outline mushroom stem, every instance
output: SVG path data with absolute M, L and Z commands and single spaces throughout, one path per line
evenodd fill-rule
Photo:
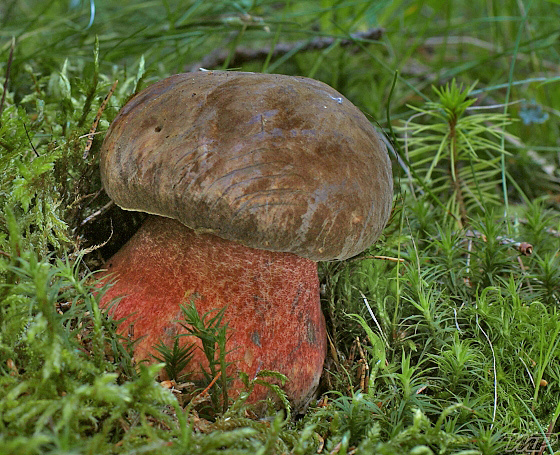
M 304 408 L 318 386 L 326 351 L 326 335 L 324 319 L 320 308 L 317 266 L 315 262 L 292 254 L 253 249 L 209 234 L 198 234 L 174 220 L 151 215 L 129 242 L 107 262 L 103 281 L 116 280 L 114 284 L 103 297 L 101 304 L 106 307 L 114 298 L 124 296 L 110 309 L 115 318 L 129 318 L 119 327 L 121 332 L 133 333 L 133 339 L 140 339 L 133 350 L 136 360 L 149 359 L 155 345 L 161 340 L 172 346 L 174 336 L 185 332 L 179 321 L 182 315 L 180 306 L 193 299 L 200 315 L 212 310 L 227 307 L 223 320 L 229 327 L 226 361 L 233 362 L 227 374 L 237 379 L 236 371 L 245 371 L 251 379 L 261 370 L 274 370 L 285 374 L 289 380 L 285 389 L 295 409 Z M 209 368 L 201 348 L 197 350 L 186 371 L 193 373 L 193 379 L 201 378 L 201 368 Z M 263 387 L 255 390 L 253 401 L 267 397 L 267 389 Z M 234 379 L 230 392 L 234 397 L 241 389 L 241 382 Z M 184 338 L 182 342 L 198 341 Z

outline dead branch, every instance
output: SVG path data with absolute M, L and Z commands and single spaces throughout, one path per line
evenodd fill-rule
M 332 36 L 322 37 L 317 37 L 310 40 L 304 40 L 287 43 L 279 43 L 272 49 L 269 47 L 254 49 L 246 48 L 238 48 L 230 61 L 230 65 L 239 65 L 243 62 L 265 60 L 271 54 L 271 58 L 278 58 L 287 54 L 297 49 L 299 51 L 313 51 L 325 49 L 332 45 L 338 40 L 340 46 L 344 47 L 352 45 L 360 41 L 379 40 L 384 32 L 384 28 L 372 28 L 368 30 L 351 34 L 349 38 L 344 38 Z M 220 67 L 228 58 L 229 54 L 229 50 L 223 49 L 217 49 L 200 61 L 187 66 L 185 71 L 197 71 L 201 68 L 210 69 L 214 69 Z
M 503 236 L 498 236 L 497 239 L 501 244 L 510 246 L 516 249 L 523 255 L 527 256 L 531 255 L 533 251 L 533 247 L 530 243 L 526 242 L 519 242 L 513 239 L 508 238 Z M 479 238 L 486 242 L 486 238 L 481 232 L 474 230 L 466 230 L 466 237 L 471 238 Z

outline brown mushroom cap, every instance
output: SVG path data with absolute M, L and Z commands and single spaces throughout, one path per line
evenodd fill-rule
M 292 253 L 314 260 L 342 260 L 360 253 L 378 238 L 389 217 L 392 201 L 392 183 L 391 166 L 385 146 L 366 117 L 342 95 L 327 85 L 308 78 L 279 75 L 213 71 L 179 74 L 158 82 L 138 94 L 122 109 L 107 133 L 101 152 L 101 176 L 108 195 L 121 207 L 176 219 L 197 232 L 208 232 L 253 248 Z

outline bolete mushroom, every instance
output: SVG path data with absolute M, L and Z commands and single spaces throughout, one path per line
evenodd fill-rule
M 107 279 L 117 280 L 103 298 L 103 306 L 119 295 L 124 297 L 111 309 L 117 318 L 128 316 L 133 326 L 133 337 L 141 338 L 135 348 L 136 358 L 148 358 L 159 339 L 169 342 L 182 329 L 177 320 L 181 315 L 180 306 L 193 297 L 199 314 L 226 306 L 224 319 L 230 330 L 227 359 L 233 376 L 238 369 L 254 376 L 260 369 L 275 370 L 289 376 L 285 389 L 295 408 L 303 408 L 318 386 L 326 351 L 326 331 L 320 304 L 316 261 L 344 260 L 363 251 L 375 242 L 389 218 L 392 202 L 391 164 L 385 147 L 369 121 L 352 103 L 328 85 L 308 78 L 279 75 L 213 71 L 179 74 L 163 79 L 138 94 L 124 106 L 108 130 L 101 152 L 101 178 L 107 194 L 122 208 L 152 214 L 126 245 L 107 262 Z M 200 351 L 187 368 L 194 370 L 206 360 Z M 263 398 L 267 392 L 263 387 L 254 398 Z

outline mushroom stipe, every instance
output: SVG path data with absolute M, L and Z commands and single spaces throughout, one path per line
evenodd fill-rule
M 118 317 L 129 316 L 134 323 L 134 337 L 142 337 L 135 350 L 136 358 L 148 358 L 158 340 L 170 341 L 179 328 L 180 306 L 194 296 L 199 313 L 227 306 L 224 318 L 231 330 L 228 359 L 232 364 L 230 376 L 240 369 L 251 376 L 261 369 L 275 370 L 289 376 L 285 390 L 295 409 L 304 407 L 317 387 L 325 356 L 326 332 L 320 306 L 316 260 L 343 260 L 360 253 L 376 241 L 390 216 L 393 195 L 391 164 L 385 147 L 369 121 L 350 101 L 327 85 L 308 78 L 279 75 L 215 71 L 179 74 L 158 82 L 138 94 L 125 105 L 109 129 L 102 147 L 100 161 L 102 182 L 107 193 L 121 208 L 153 214 L 141 229 L 106 265 L 116 282 L 101 302 L 106 306 L 115 296 L 124 296 L 112 309 Z M 254 400 L 266 397 L 265 388 L 252 396 Z M 196 370 L 201 356 L 186 368 Z M 238 382 L 232 386 L 233 396 L 240 386 Z
M 245 371 L 252 379 L 260 370 L 273 369 L 281 372 L 291 379 L 284 387 L 296 410 L 304 408 L 319 382 L 326 349 L 325 324 L 319 302 L 319 285 L 316 262 L 288 253 L 277 253 L 264 250 L 257 250 L 208 234 L 196 234 L 177 221 L 162 217 L 150 216 L 128 243 L 107 262 L 108 273 L 117 276 L 118 280 L 104 296 L 104 303 L 122 295 L 127 296 L 117 304 L 112 314 L 118 319 L 128 317 L 122 328 L 133 326 L 134 338 L 140 338 L 135 347 L 135 358 L 149 359 L 155 345 L 161 340 L 172 346 L 174 336 L 182 332 L 180 306 L 193 299 L 199 314 L 227 306 L 224 318 L 229 327 L 226 361 L 234 362 L 227 374 L 236 380 L 238 371 Z M 197 349 L 188 369 L 194 373 L 190 380 L 202 380 L 200 365 L 208 364 L 201 349 Z M 267 389 L 258 385 L 252 399 L 265 397 Z M 232 390 L 240 390 L 242 385 L 238 379 L 231 386 Z M 193 337 L 181 337 L 182 344 L 194 341 Z

